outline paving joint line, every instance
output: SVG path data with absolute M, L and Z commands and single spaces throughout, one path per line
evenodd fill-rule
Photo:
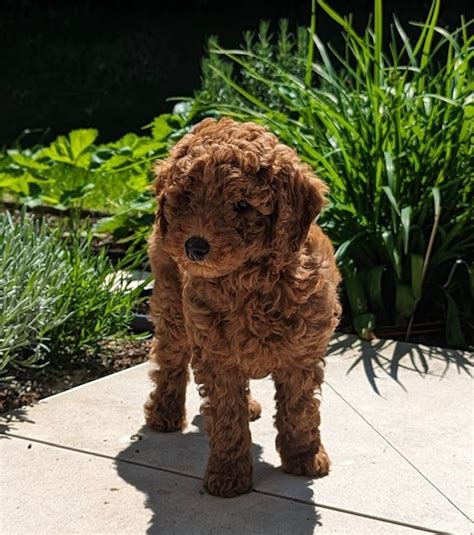
M 262 495 L 309 506 L 333 511 L 369 519 L 388 524 L 392 524 L 438 535 L 454 535 L 450 532 L 442 531 L 415 524 L 405 522 L 361 512 L 351 510 L 298 498 L 253 488 L 252 492 Z M 201 477 L 188 473 L 168 468 L 155 466 L 145 463 L 122 458 L 113 457 L 101 453 L 63 445 L 40 439 L 18 435 L 11 433 L 0 433 L 0 437 L 20 439 L 27 442 L 31 442 L 77 453 L 87 455 L 112 461 L 154 470 L 198 481 L 202 481 Z
M 333 387 L 326 380 L 324 384 L 325 384 L 345 403 L 374 431 L 400 456 L 427 482 L 453 506 L 459 512 L 468 520 L 472 523 L 472 519 L 455 503 L 434 483 L 406 456 L 393 444 L 360 412 Z

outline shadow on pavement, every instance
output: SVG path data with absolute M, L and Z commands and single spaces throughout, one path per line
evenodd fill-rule
M 198 428 L 196 432 L 166 434 L 153 432 L 144 426 L 134 436 L 144 436 L 144 440 L 133 442 L 116 457 L 116 469 L 121 478 L 145 495 L 145 507 L 153 512 L 147 532 L 152 535 L 160 533 L 207 534 L 244 533 L 296 534 L 301 535 L 312 534 L 322 523 L 316 508 L 310 505 L 267 495 L 263 492 L 252 493 L 235 498 L 227 499 L 211 496 L 203 491 L 201 477 L 204 471 L 208 453 L 208 440 L 203 428 L 201 416 L 196 416 L 191 423 Z M 253 444 L 254 468 L 254 484 L 257 486 L 278 469 L 262 460 L 262 448 L 257 444 Z M 313 480 L 301 476 L 301 499 L 305 502 L 311 502 L 313 493 L 309 486 Z M 145 478 L 143 469 L 135 464 L 148 467 Z M 282 473 L 282 480 L 287 476 Z
M 375 340 L 371 342 L 362 340 L 352 335 L 337 334 L 328 347 L 327 356 L 339 356 L 356 357 L 351 359 L 351 364 L 347 372 L 349 374 L 356 368 L 362 366 L 369 382 L 374 391 L 380 395 L 376 381 L 379 374 L 383 374 L 398 382 L 401 387 L 406 390 L 399 377 L 400 370 L 416 373 L 423 377 L 429 375 L 442 379 L 451 367 L 455 366 L 458 373 L 464 373 L 472 377 L 471 369 L 474 365 L 474 360 L 466 357 L 465 353 L 458 350 L 415 345 L 394 340 Z
M 24 408 L 20 408 L 4 414 L 0 415 L 0 439 L 8 438 L 8 433 L 15 430 L 15 423 L 26 422 L 33 424 L 36 422 L 28 418 L 28 407 Z

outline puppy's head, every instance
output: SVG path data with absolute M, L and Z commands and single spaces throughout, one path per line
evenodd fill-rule
M 229 119 L 206 119 L 199 124 L 176 145 L 167 160 L 158 163 L 155 168 L 156 177 L 155 186 L 158 201 L 157 230 L 166 251 L 190 274 L 209 278 L 218 277 L 232 272 L 245 264 L 265 261 L 275 264 L 297 252 L 306 239 L 310 225 L 323 206 L 326 187 L 298 158 L 293 150 L 282 144 L 263 127 L 252 123 L 238 123 Z

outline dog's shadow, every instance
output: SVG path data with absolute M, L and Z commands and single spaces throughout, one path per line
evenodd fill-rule
M 262 446 L 253 443 L 253 452 L 255 468 L 254 485 L 259 489 L 249 494 L 230 499 L 213 497 L 203 491 L 201 477 L 204 472 L 208 453 L 208 440 L 203 428 L 202 416 L 197 416 L 192 420 L 190 431 L 182 433 L 156 433 L 143 426 L 132 438 L 133 442 L 117 455 L 116 469 L 120 477 L 146 495 L 145 506 L 152 514 L 147 531 L 149 535 L 165 533 L 188 534 L 257 533 L 281 534 L 296 533 L 303 535 L 312 533 L 321 525 L 320 516 L 315 507 L 310 504 L 313 494 L 310 485 L 313 480 L 309 478 L 289 476 L 281 473 L 281 482 L 287 477 L 292 479 L 292 486 L 298 485 L 296 502 L 284 496 L 284 489 L 272 486 L 266 491 L 265 480 L 279 478 L 276 472 L 280 470 L 262 460 Z

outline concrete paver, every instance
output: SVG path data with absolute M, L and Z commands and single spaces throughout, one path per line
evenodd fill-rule
M 391 377 L 376 379 L 376 393 L 359 365 L 347 375 L 348 368 L 368 349 L 359 348 L 354 340 L 340 339 L 332 346 L 328 360 L 322 407 L 322 435 L 334 465 L 330 477 L 319 480 L 290 476 L 279 471 L 279 459 L 274 448 L 275 431 L 272 420 L 274 410 L 273 385 L 268 379 L 252 382 L 253 395 L 263 404 L 263 417 L 251 425 L 256 465 L 254 498 L 260 492 L 279 495 L 274 500 L 300 500 L 299 506 L 311 508 L 311 503 L 424 527 L 436 531 L 470 533 L 467 480 L 472 473 L 472 458 L 465 453 L 472 442 L 472 422 L 465 418 L 468 411 L 459 411 L 459 403 L 467 404 L 471 394 L 467 390 L 469 375 L 452 366 L 441 380 L 438 362 L 430 363 L 432 376 L 422 377 L 403 368 L 410 355 L 406 352 L 398 364 L 399 377 L 406 391 Z M 132 471 L 127 480 L 132 480 L 134 467 L 129 462 L 141 464 L 140 470 L 149 470 L 151 482 L 157 468 L 179 472 L 179 477 L 190 476 L 194 489 L 200 488 L 197 479 L 203 475 L 208 449 L 208 443 L 198 411 L 200 400 L 193 383 L 188 389 L 187 407 L 190 424 L 185 433 L 157 434 L 143 427 L 142 405 L 150 388 L 146 375 L 147 365 L 142 365 L 47 399 L 13 418 L 2 418 L 6 433 L 118 459 Z M 234 504 L 234 500 L 211 499 L 216 503 Z M 443 447 L 447 436 L 452 446 L 450 450 Z M 443 407 L 434 418 L 432 407 Z M 449 454 L 453 454 L 455 461 L 449 466 Z M 329 510 L 318 506 L 324 517 Z M 202 495 L 196 490 L 196 501 Z
M 9 466 L 1 480 L 2 511 L 0 515 L 1 530 L 4 535 L 99 534 L 191 534 L 195 535 L 254 534 L 343 534 L 348 533 L 401 534 L 413 532 L 409 528 L 319 508 L 282 499 L 254 493 L 231 500 L 219 499 L 200 492 L 200 480 L 176 475 L 141 466 L 85 454 L 15 438 L 0 440 L 0 460 Z
M 472 385 L 473 355 L 453 350 L 437 350 L 432 348 L 392 341 L 382 341 L 370 344 L 351 337 L 340 337 L 333 345 L 328 359 L 327 384 L 382 435 L 395 448 L 472 520 L 473 517 L 473 476 L 472 465 L 474 446 L 473 433 L 474 411 L 474 392 Z M 361 379 L 366 375 L 363 362 L 368 370 L 367 360 L 372 362 L 374 375 L 373 382 Z M 348 373 L 355 360 L 354 355 L 359 356 L 361 362 Z

